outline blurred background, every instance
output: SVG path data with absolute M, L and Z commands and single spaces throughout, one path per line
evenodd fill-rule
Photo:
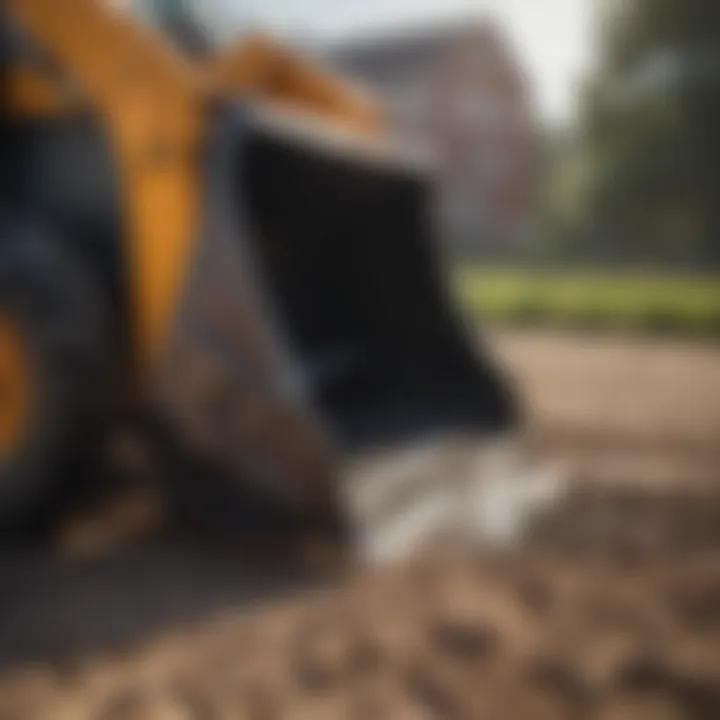
M 438 178 L 436 209 L 446 256 L 461 269 L 458 286 L 464 303 L 485 318 L 503 323 L 669 331 L 710 337 L 720 332 L 720 300 L 713 274 L 718 270 L 718 112 L 720 18 L 707 2 L 667 0 L 547 0 L 533 4 L 526 0 L 372 1 L 339 5 L 319 0 L 256 3 L 227 0 L 134 0 L 137 10 L 151 22 L 170 24 L 209 43 L 229 43 L 245 32 L 270 32 L 322 59 L 365 85 L 384 103 L 397 137 L 431 154 Z
M 521 440 L 532 465 L 566 481 L 567 492 L 510 547 L 436 549 L 399 567 L 370 568 L 330 583 L 248 574 L 235 548 L 205 548 L 163 537 L 124 549 L 123 523 L 146 525 L 147 512 L 133 500 L 98 521 L 82 519 L 68 534 L 68 546 L 83 559 L 79 566 L 36 557 L 3 559 L 0 575 L 0 716 L 9 720 L 297 718 L 590 718 L 623 720 L 720 717 L 720 116 L 720 3 L 704 0 L 115 0 L 115 4 L 199 54 L 257 32 L 269 34 L 353 79 L 384 105 L 394 138 L 431 161 L 435 179 L 432 213 L 449 282 L 465 317 L 513 377 L 526 414 Z

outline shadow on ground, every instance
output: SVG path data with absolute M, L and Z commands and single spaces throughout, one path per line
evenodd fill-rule
M 251 607 L 257 603 L 316 587 L 322 583 L 322 578 L 284 568 L 261 567 L 258 563 L 250 563 L 235 550 L 222 549 L 213 544 L 171 537 L 155 537 L 95 558 L 82 560 L 61 558 L 49 548 L 18 548 L 12 554 L 0 558 L 0 669 L 37 664 L 63 665 L 93 654 L 121 651 L 137 642 L 184 627 L 228 608 Z

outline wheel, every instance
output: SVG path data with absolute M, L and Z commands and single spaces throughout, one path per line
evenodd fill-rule
M 24 530 L 47 518 L 72 489 L 78 487 L 87 472 L 107 426 L 112 378 L 108 313 L 101 293 L 90 271 L 52 235 L 36 228 L 6 225 L 0 236 L 0 532 Z

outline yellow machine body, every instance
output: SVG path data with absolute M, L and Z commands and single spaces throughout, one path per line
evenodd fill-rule
M 7 0 L 8 12 L 32 41 L 60 68 L 63 80 L 49 78 L 31 67 L 16 66 L 9 69 L 7 105 L 11 114 L 28 118 L 62 114 L 84 106 L 100 117 L 111 138 L 120 175 L 127 234 L 126 239 L 134 323 L 134 343 L 141 366 L 156 358 L 168 333 L 187 272 L 198 231 L 198 208 L 203 189 L 201 157 L 209 109 L 214 99 L 228 96 L 261 98 L 292 109 L 320 115 L 361 134 L 382 133 L 382 117 L 377 107 L 352 87 L 270 39 L 258 36 L 248 38 L 230 51 L 201 64 L 184 57 L 169 41 L 102 0 Z
M 108 0 L 6 0 L 0 12 L 2 84 L 1 151 L 14 143 L 13 133 L 30 133 L 0 169 L 0 219 L 9 237 L 0 247 L 0 315 L 21 328 L 21 337 L 0 331 L 0 357 L 16 390 L 0 413 L 0 527 L 78 474 L 78 451 L 98 441 L 112 424 L 114 394 L 152 416 L 155 435 L 170 436 L 181 457 L 172 481 L 194 511 L 215 491 L 214 521 L 256 526 L 261 513 L 272 517 L 273 534 L 294 525 L 340 531 L 339 480 L 350 454 L 432 436 L 496 432 L 514 422 L 508 394 L 495 369 L 462 332 L 438 269 L 429 216 L 429 177 L 392 153 L 382 112 L 359 88 L 268 38 L 252 35 L 222 54 L 196 57 Z M 89 277 L 64 211 L 74 206 L 63 191 L 78 180 L 83 186 L 84 218 L 102 216 L 112 238 L 101 269 Z M 121 308 L 109 343 L 97 315 Z M 97 353 L 122 356 L 122 372 Z M 88 139 L 100 128 L 100 153 Z M 66 144 L 68 126 L 81 145 Z M 79 158 L 82 148 L 92 156 L 87 166 Z M 45 133 L 61 141 L 47 149 Z M 52 189 L 53 201 L 35 198 Z M 36 159 L 42 169 L 26 177 Z M 26 354 L 34 360 L 20 373 Z M 35 315 L 26 308 L 45 304 Z M 112 189 L 102 184 L 112 174 Z

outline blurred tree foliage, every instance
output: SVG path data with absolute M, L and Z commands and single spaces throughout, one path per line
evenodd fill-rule
M 549 197 L 550 220 L 559 254 L 609 262 L 626 262 L 720 269 L 720 3 L 712 0 L 607 0 L 600 5 L 599 26 L 601 57 L 597 73 L 584 90 L 581 126 L 551 182 Z

